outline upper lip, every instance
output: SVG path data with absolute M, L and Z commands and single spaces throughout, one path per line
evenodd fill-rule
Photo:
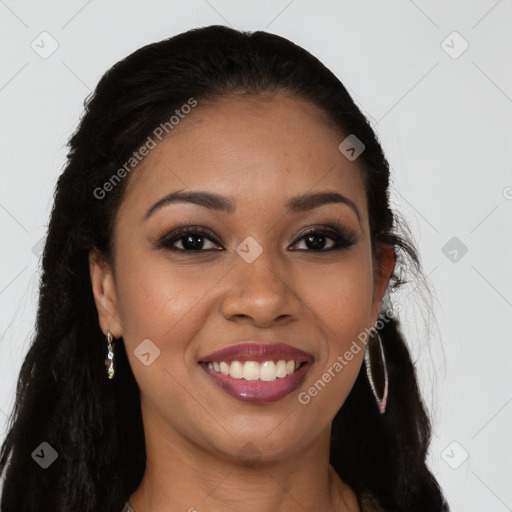
M 258 362 L 284 360 L 294 360 L 300 362 L 307 362 L 313 360 L 313 355 L 291 346 L 280 342 L 267 344 L 260 344 L 252 342 L 244 342 L 218 350 L 200 358 L 199 362 L 246 361 L 254 361 Z

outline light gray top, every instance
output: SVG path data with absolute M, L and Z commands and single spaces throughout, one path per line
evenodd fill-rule
M 134 512 L 134 511 L 129 502 L 128 500 L 125 504 L 124 508 L 123 508 L 122 512 Z

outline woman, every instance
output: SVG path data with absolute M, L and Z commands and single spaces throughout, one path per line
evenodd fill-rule
M 331 511 L 448 511 L 439 486 L 425 464 L 431 429 L 418 389 L 414 369 L 389 296 L 408 270 L 421 271 L 413 244 L 397 231 L 397 220 L 388 203 L 389 167 L 374 133 L 340 81 L 313 56 L 284 38 L 263 32 L 247 33 L 212 25 L 141 48 L 107 72 L 86 104 L 86 112 L 70 142 L 68 165 L 59 179 L 44 253 L 36 336 L 21 369 L 13 416 L 0 460 L 4 482 L 2 512 L 55 511 Z

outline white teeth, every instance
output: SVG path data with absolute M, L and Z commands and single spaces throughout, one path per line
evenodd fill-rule
M 243 376 L 243 365 L 238 361 L 233 361 L 230 366 L 229 371 L 229 375 L 234 378 L 241 379 Z
M 259 379 L 259 373 L 260 375 L 259 366 L 260 366 L 257 362 L 251 361 L 247 361 L 244 363 L 243 370 L 243 378 L 247 380 L 255 380 Z
M 271 381 L 275 380 L 278 375 L 276 368 L 276 364 L 272 361 L 266 361 L 261 364 L 259 370 L 259 376 L 260 380 L 267 381 Z
M 243 378 L 249 381 L 259 380 L 266 381 L 272 381 L 278 378 L 283 378 L 292 373 L 300 366 L 300 362 L 292 360 L 279 360 L 277 361 L 267 361 L 263 362 L 249 361 L 242 362 L 238 361 L 226 362 L 208 362 L 208 368 L 215 371 L 231 377 L 237 379 Z

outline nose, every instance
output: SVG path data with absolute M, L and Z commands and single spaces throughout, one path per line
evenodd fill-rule
M 248 263 L 241 258 L 235 262 L 236 267 L 229 274 L 228 284 L 229 288 L 222 300 L 222 313 L 227 320 L 239 322 L 246 322 L 258 327 L 268 327 L 297 319 L 303 314 L 303 303 L 295 291 L 295 284 L 292 275 L 276 264 L 267 252 L 263 252 L 253 263 Z

